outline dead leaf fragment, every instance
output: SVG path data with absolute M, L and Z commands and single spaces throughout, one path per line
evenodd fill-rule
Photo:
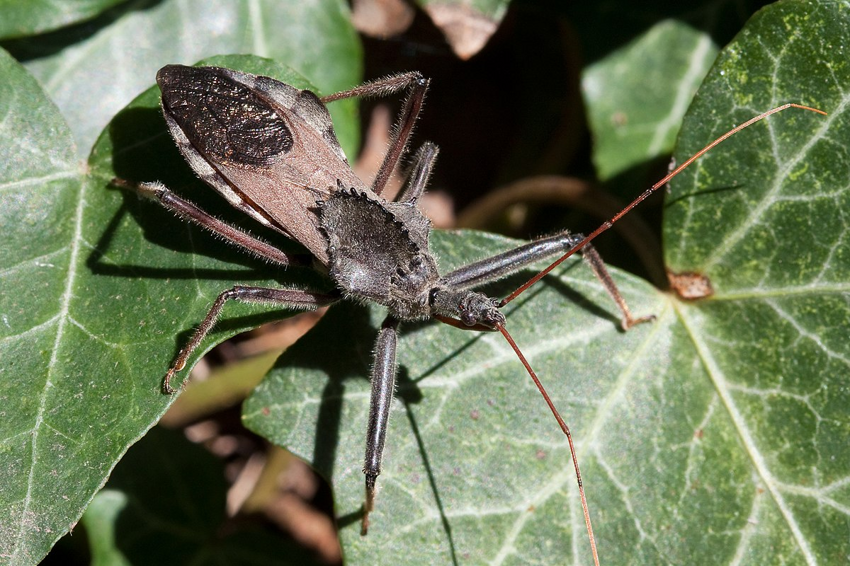
M 415 13 L 413 7 L 403 0 L 353 0 L 352 22 L 356 29 L 366 35 L 380 39 L 399 35 L 408 29 L 414 18 Z
M 714 290 L 710 280 L 707 276 L 694 272 L 689 272 L 675 273 L 668 270 L 668 279 L 671 289 L 681 298 L 687 300 L 695 300 L 709 297 L 714 294 Z
M 423 7 L 434 23 L 443 33 L 452 49 L 460 59 L 467 60 L 479 52 L 495 32 L 499 22 L 491 17 L 481 13 L 471 7 L 457 4 L 441 4 L 429 3 Z

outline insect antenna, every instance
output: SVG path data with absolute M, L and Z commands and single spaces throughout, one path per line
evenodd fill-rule
M 640 195 L 621 211 L 600 226 L 558 259 L 518 288 L 500 302 L 499 307 L 506 305 L 549 273 L 568 258 L 583 248 L 595 238 L 612 227 L 615 223 L 658 189 L 666 184 L 696 160 L 722 142 L 749 126 L 766 118 L 771 115 L 790 108 L 795 108 L 815 112 L 822 115 L 828 115 L 823 111 L 815 108 L 794 103 L 788 103 L 769 110 L 754 117 L 726 132 L 696 153 Z
M 726 132 L 696 153 L 640 195 L 626 207 L 592 232 L 550 265 L 530 279 L 501 301 L 498 306 L 503 307 L 545 276 L 571 256 L 583 248 L 647 198 L 707 152 L 733 135 L 755 123 L 771 115 L 790 108 L 795 108 L 815 112 L 826 116 L 826 113 L 818 109 L 794 103 L 789 103 L 769 110 L 754 117 Z M 560 415 L 536 374 L 502 323 L 494 326 L 504 336 L 524 366 L 540 392 L 567 438 L 574 466 L 585 521 L 595 565 L 599 565 L 598 555 L 580 470 L 571 433 L 566 423 Z
M 599 566 L 599 562 L 596 545 L 580 470 L 575 448 L 569 427 L 559 413 L 535 372 L 503 324 L 495 324 L 496 329 L 503 335 L 514 351 L 534 382 L 568 440 L 571 457 L 573 462 L 585 521 L 595 566 Z

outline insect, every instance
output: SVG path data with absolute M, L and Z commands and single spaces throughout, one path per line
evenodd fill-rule
M 429 83 L 419 72 L 404 73 L 322 98 L 269 78 L 221 68 L 169 65 L 160 70 L 156 78 L 162 92 L 162 107 L 167 126 L 181 153 L 197 175 L 235 207 L 263 225 L 301 243 L 312 254 L 312 265 L 332 279 L 337 290 L 325 293 L 296 289 L 237 286 L 222 292 L 163 378 L 163 389 L 173 394 L 173 379 L 217 321 L 225 304 L 232 300 L 308 309 L 345 299 L 382 304 L 389 312 L 377 334 L 371 377 L 371 394 L 364 465 L 365 497 L 361 531 L 365 536 L 374 504 L 396 375 L 396 346 L 400 323 L 433 318 L 458 328 L 497 331 L 503 334 L 536 384 L 569 441 L 594 561 L 599 562 L 588 509 L 570 432 L 537 377 L 506 329 L 506 320 L 500 309 L 579 249 L 616 304 L 625 329 L 653 318 L 633 316 L 600 258 L 589 242 L 704 152 L 738 130 L 785 107 L 766 112 L 715 141 L 638 198 L 622 212 L 587 237 L 564 231 L 441 275 L 429 248 L 430 223 L 416 207 L 435 163 L 438 147 L 427 142 L 415 153 L 407 184 L 393 202 L 381 198 L 390 176 L 404 154 Z M 369 187 L 353 174 L 338 142 L 325 103 L 352 97 L 386 95 L 407 90 L 389 148 L 373 183 Z M 215 218 L 156 182 L 134 184 L 115 180 L 155 200 L 179 216 L 209 230 L 233 244 L 280 267 L 305 263 L 304 257 L 289 253 Z M 561 256 L 553 264 L 500 302 L 474 289 L 501 278 L 543 258 Z

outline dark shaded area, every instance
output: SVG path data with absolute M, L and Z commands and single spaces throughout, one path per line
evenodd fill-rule
M 79 522 L 69 534 L 61 538 L 40 563 L 41 566 L 83 566 L 91 564 L 91 554 L 88 542 L 88 535 L 85 526 Z
M 557 0 L 520 0 L 512 3 L 499 29 L 482 51 L 467 61 L 458 60 L 427 16 L 419 10 L 411 27 L 404 35 L 386 40 L 365 39 L 365 79 L 373 79 L 404 70 L 418 70 L 431 79 L 431 87 L 413 139 L 413 149 L 426 140 L 435 142 L 441 150 L 430 187 L 451 193 L 459 211 L 479 197 L 501 185 L 534 175 L 557 174 L 592 179 L 595 175 L 590 160 L 591 146 L 579 84 L 583 68 L 631 42 L 653 25 L 667 19 L 677 19 L 708 33 L 720 47 L 729 42 L 751 15 L 769 1 L 738 2 L 730 0 L 683 4 L 655 1 L 637 4 L 614 0 L 602 2 L 561 2 Z M 530 205 L 522 226 L 508 230 L 497 219 L 487 228 L 521 238 L 530 238 L 565 228 L 589 233 L 602 221 L 561 207 Z M 603 188 L 627 202 L 667 173 L 668 159 L 658 159 L 636 166 L 604 184 Z M 646 277 L 647 273 L 619 237 L 605 235 L 596 244 L 605 261 Z M 635 212 L 660 232 L 661 197 L 645 203 Z M 373 106 L 386 101 L 364 101 L 362 115 L 368 117 Z
M 226 482 L 222 463 L 203 448 L 188 441 L 181 433 L 156 427 L 129 451 L 115 469 L 105 489 L 118 494 L 124 501 L 114 525 L 116 549 L 132 564 L 188 564 L 215 554 L 226 563 L 249 563 L 263 557 L 270 562 L 285 564 L 317 564 L 316 556 L 296 543 L 283 537 L 260 517 L 253 516 L 228 519 L 225 513 Z
M 703 195 L 717 194 L 718 193 L 734 192 L 747 189 L 745 185 L 734 185 L 736 186 L 718 187 L 714 187 L 710 189 L 702 190 L 692 193 L 686 193 L 681 195 L 676 198 L 672 198 L 665 200 L 664 205 L 666 207 L 671 207 L 682 201 L 693 198 L 697 198 Z

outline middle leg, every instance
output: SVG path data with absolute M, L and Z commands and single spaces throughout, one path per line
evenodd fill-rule
M 180 351 L 163 379 L 163 388 L 168 394 L 176 391 L 171 384 L 172 377 L 184 368 L 189 357 L 215 325 L 226 302 L 230 300 L 235 300 L 246 303 L 265 304 L 307 310 L 332 303 L 340 298 L 335 295 L 329 295 L 294 289 L 280 289 L 261 287 L 235 286 L 220 294 L 214 302 L 207 315 L 196 329 L 190 340 Z
M 408 89 L 410 93 L 403 105 L 393 129 L 393 135 L 386 155 L 372 184 L 372 190 L 379 195 L 383 192 L 392 173 L 405 151 L 416 120 L 420 112 L 428 86 L 429 81 L 418 72 L 409 72 L 391 76 L 377 81 L 364 84 L 349 90 L 329 95 L 321 98 L 323 103 L 354 97 L 386 96 L 402 90 Z

